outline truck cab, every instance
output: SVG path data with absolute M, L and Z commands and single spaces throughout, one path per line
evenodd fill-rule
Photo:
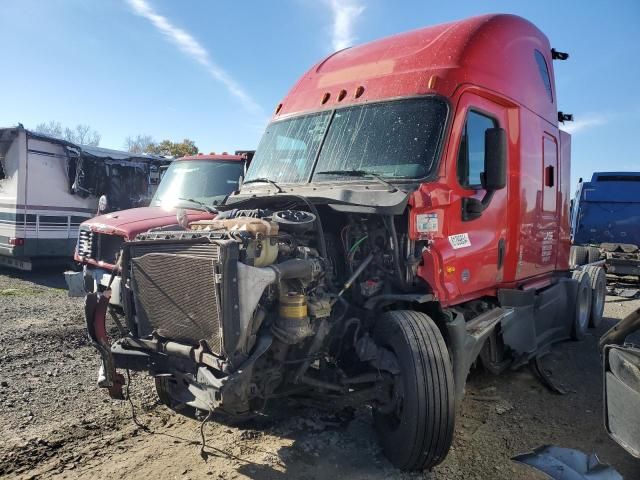
M 110 284 L 112 289 L 111 304 L 121 308 L 119 289 L 119 278 L 111 279 L 117 264 L 117 258 L 124 242 L 132 240 L 140 233 L 173 225 L 178 227 L 178 221 L 187 222 L 214 218 L 215 206 L 223 201 L 228 194 L 238 188 L 239 182 L 245 174 L 247 163 L 247 155 L 214 154 L 199 154 L 180 158 L 171 163 L 163 173 L 161 181 L 148 207 L 136 208 L 102 214 L 84 222 L 80 226 L 74 260 L 83 266 L 82 279 L 82 288 L 72 289 L 79 295 L 84 295 L 83 290 L 91 292 L 103 288 Z M 179 214 L 184 218 L 179 221 Z
M 187 229 L 145 233 L 122 247 L 123 303 L 128 333 L 112 343 L 103 334 L 106 297 L 93 296 L 86 309 L 88 331 L 102 357 L 101 385 L 119 397 L 123 380 L 117 368 L 138 369 L 155 377 L 158 398 L 173 409 L 190 408 L 207 420 L 213 410 L 238 419 L 253 416 L 270 400 L 293 395 L 336 408 L 370 405 L 383 451 L 396 467 L 407 470 L 429 469 L 444 459 L 452 442 L 456 411 L 471 364 L 478 362 L 494 373 L 528 364 L 557 340 L 582 338 L 588 325 L 593 293 L 587 272 L 569 271 L 569 213 L 570 135 L 560 130 L 553 61 L 567 56 L 552 49 L 546 36 L 530 22 L 513 15 L 486 15 L 412 31 L 336 52 L 311 67 L 277 105 L 240 190 L 227 197 L 215 219 L 191 222 Z
M 572 202 L 571 231 L 572 246 L 571 251 L 571 263 L 577 265 L 604 261 L 607 273 L 622 276 L 640 276 L 640 172 L 594 172 L 591 181 L 585 182 L 580 181 L 574 198 Z

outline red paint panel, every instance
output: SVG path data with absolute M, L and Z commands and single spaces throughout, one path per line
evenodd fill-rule
M 545 35 L 527 20 L 513 15 L 484 15 L 463 20 L 424 28 L 396 35 L 334 53 L 308 70 L 294 86 L 278 107 L 274 119 L 305 112 L 385 99 L 437 92 L 451 98 L 458 86 L 473 84 L 507 97 L 536 112 L 549 122 L 556 124 L 557 118 L 555 99 L 550 99 L 535 58 L 535 50 L 540 51 L 551 68 L 552 63 L 549 43 Z M 354 94 L 361 86 L 365 89 L 359 97 Z M 348 92 L 343 100 L 339 100 L 341 90 Z M 330 98 L 325 104 L 321 103 L 327 92 Z M 554 86 L 553 69 L 550 69 L 551 82 Z

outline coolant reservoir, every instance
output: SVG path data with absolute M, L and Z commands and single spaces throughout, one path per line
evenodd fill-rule
M 251 217 L 240 217 L 236 218 L 218 220 L 216 219 L 191 222 L 190 227 L 193 230 L 204 231 L 225 231 L 233 236 L 234 232 L 246 232 L 250 233 L 252 238 L 247 245 L 247 263 L 256 267 L 263 267 L 273 264 L 277 258 L 278 254 L 278 243 L 276 238 L 279 230 L 278 224 L 263 219 Z
M 278 243 L 275 238 L 266 238 L 262 239 L 255 239 L 250 241 L 247 247 L 247 253 L 253 260 L 253 267 L 264 267 L 273 264 L 277 258 L 279 252 Z

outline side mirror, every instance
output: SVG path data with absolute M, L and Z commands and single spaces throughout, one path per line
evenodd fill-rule
M 507 144 L 506 131 L 501 128 L 490 128 L 485 131 L 485 153 L 484 172 L 482 176 L 482 180 L 483 188 L 488 191 L 494 191 L 502 189 L 506 186 L 507 154 Z
M 186 210 L 182 208 L 178 208 L 176 211 L 176 219 L 178 224 L 181 228 L 185 230 L 189 230 L 189 219 Z
M 462 199 L 462 221 L 468 221 L 477 219 L 487 207 L 496 191 L 505 188 L 506 184 L 507 158 L 507 144 L 506 131 L 501 128 L 490 128 L 485 130 L 485 148 L 484 171 L 481 175 L 481 181 L 483 189 L 487 191 L 481 200 L 471 197 L 466 197 Z
M 604 398 L 605 428 L 611 437 L 634 457 L 640 458 L 640 421 L 637 415 L 640 404 L 640 380 L 637 375 L 640 368 L 640 348 L 626 341 L 628 336 L 640 330 L 640 307 L 612 327 L 600 338 L 599 347 L 602 353 L 604 372 Z
M 103 212 L 107 210 L 108 206 L 108 200 L 106 195 L 101 195 L 98 201 L 98 213 Z

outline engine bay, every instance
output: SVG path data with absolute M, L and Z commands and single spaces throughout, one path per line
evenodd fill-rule
M 418 248 L 397 225 L 407 225 L 406 219 L 394 216 L 332 211 L 329 207 L 306 204 L 306 208 L 266 209 L 233 209 L 220 212 L 215 219 L 192 222 L 186 229 L 174 231 L 148 231 L 125 248 L 123 278 L 131 300 L 125 303 L 126 316 L 134 336 L 162 342 L 177 341 L 186 347 L 210 352 L 218 358 L 220 371 L 212 371 L 221 383 L 204 403 L 195 396 L 190 404 L 206 410 L 208 404 L 236 416 L 253 411 L 269 398 L 290 392 L 312 388 L 334 396 L 347 397 L 364 387 L 371 387 L 370 395 L 380 397 L 380 378 L 398 370 L 394 358 L 372 340 L 371 332 L 380 300 L 426 289 L 414 275 Z M 217 382 L 207 380 L 199 369 L 180 373 L 192 387 L 205 391 Z M 204 324 L 202 318 L 211 316 L 209 312 L 216 312 L 215 321 Z M 178 384 L 167 381 L 166 389 L 180 389 Z M 206 245 L 216 245 L 219 250 L 207 252 Z M 208 273 L 213 265 L 215 282 Z M 180 392 L 174 390 L 173 398 L 180 397 Z

